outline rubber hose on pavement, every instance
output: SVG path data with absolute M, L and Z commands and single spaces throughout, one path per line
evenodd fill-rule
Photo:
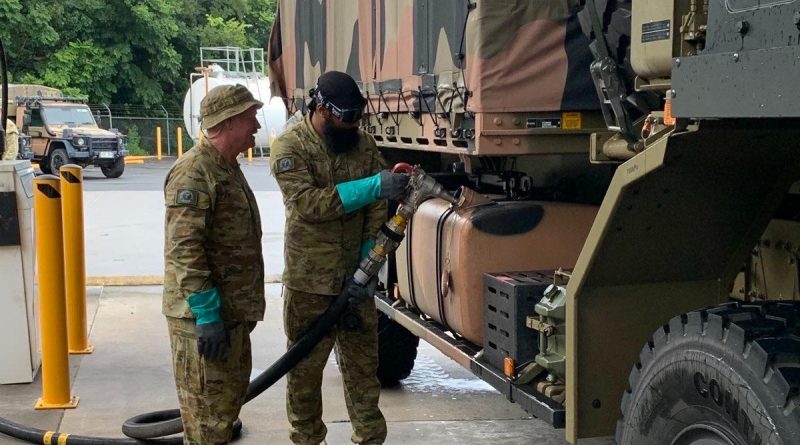
M 94 437 L 74 435 L 43 430 L 18 424 L 0 417 L 0 433 L 22 440 L 32 443 L 48 445 L 143 445 L 151 444 L 154 445 L 183 445 L 183 440 L 182 436 L 159 439 L 153 439 L 145 440 L 129 438 L 112 438 Z M 242 424 L 238 419 L 234 425 L 234 437 L 238 437 L 241 434 Z

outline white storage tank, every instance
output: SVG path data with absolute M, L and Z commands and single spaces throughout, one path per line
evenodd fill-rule
M 251 92 L 255 98 L 266 105 L 256 114 L 261 127 L 256 136 L 256 147 L 268 148 L 272 139 L 283 131 L 287 120 L 286 109 L 282 101 L 278 98 L 270 98 L 269 79 L 265 75 L 258 73 L 233 73 L 227 72 L 218 65 L 211 65 L 208 78 L 200 77 L 192 83 L 191 87 L 185 96 L 183 110 L 185 128 L 194 141 L 198 140 L 200 132 L 200 104 L 207 91 L 217 86 L 240 84 L 246 86 Z

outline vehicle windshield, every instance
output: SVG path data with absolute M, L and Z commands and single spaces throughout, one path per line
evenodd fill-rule
M 83 126 L 87 125 L 92 126 L 97 126 L 89 108 L 85 107 L 64 105 L 57 105 L 42 107 L 42 112 L 48 125 L 65 125 L 70 127 Z

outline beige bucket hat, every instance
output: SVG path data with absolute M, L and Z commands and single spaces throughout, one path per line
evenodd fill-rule
M 224 85 L 218 86 L 210 90 L 206 96 L 201 101 L 200 107 L 201 129 L 207 129 L 212 128 L 220 123 L 245 111 L 254 106 L 260 108 L 264 105 L 262 102 L 255 99 L 251 92 L 243 85 Z

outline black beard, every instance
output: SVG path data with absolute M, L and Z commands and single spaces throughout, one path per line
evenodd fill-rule
M 334 154 L 338 155 L 356 148 L 358 143 L 359 137 L 358 128 L 346 129 L 339 129 L 334 126 L 331 121 L 325 120 L 323 127 L 323 132 L 325 143 Z

